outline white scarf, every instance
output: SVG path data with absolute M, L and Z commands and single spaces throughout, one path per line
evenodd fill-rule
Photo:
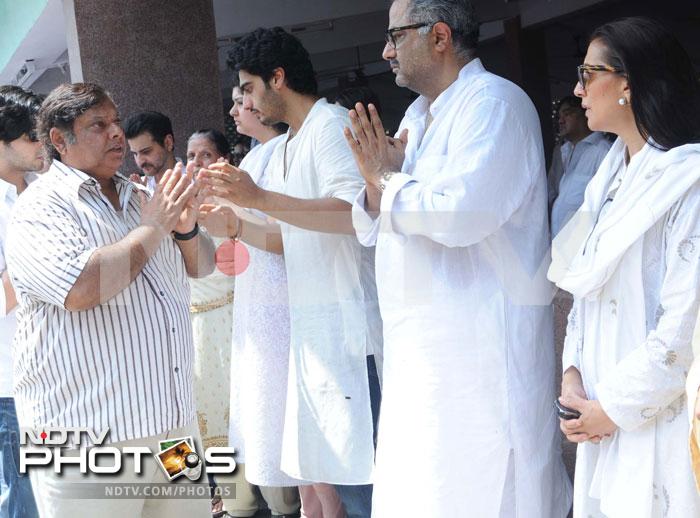
M 583 204 L 571 220 L 554 240 L 552 248 L 552 262 L 547 277 L 562 289 L 580 298 L 595 299 L 611 276 L 615 272 L 622 257 L 688 190 L 700 177 L 700 144 L 690 144 L 677 147 L 653 157 L 649 165 L 635 168 L 632 162 L 624 176 L 614 202 L 596 223 L 597 218 L 607 198 L 609 187 L 625 156 L 625 144 L 618 138 L 588 186 Z M 641 255 L 642 247 L 634 247 Z

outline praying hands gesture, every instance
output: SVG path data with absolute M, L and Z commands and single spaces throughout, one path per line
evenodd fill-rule
M 200 170 L 196 179 L 205 187 L 203 196 L 218 196 L 224 198 L 241 207 L 263 209 L 263 200 L 266 191 L 257 186 L 248 173 L 226 162 L 220 161 Z
M 603 437 L 609 437 L 617 430 L 617 426 L 606 414 L 598 400 L 589 400 L 585 392 L 579 371 L 571 366 L 564 374 L 562 385 L 562 394 L 559 400 L 562 405 L 580 412 L 581 416 L 577 419 L 569 420 L 561 420 L 560 428 L 569 441 L 578 443 L 589 441 L 599 443 Z
M 184 174 L 182 164 L 178 163 L 174 169 L 166 171 L 158 184 L 151 199 L 144 203 L 145 197 L 142 192 L 142 224 L 157 227 L 165 234 L 175 231 L 181 233 L 187 233 L 193 230 L 198 216 L 199 199 L 197 192 L 199 188 L 197 184 L 193 182 L 193 169 L 189 168 Z
M 409 130 L 405 129 L 398 138 L 387 137 L 384 128 L 374 104 L 369 104 L 366 111 L 361 103 L 357 103 L 354 110 L 349 111 L 352 129 L 346 128 L 344 133 L 356 161 L 359 169 L 365 180 L 367 187 L 367 195 L 368 209 L 374 211 L 379 210 L 379 203 L 382 188 L 380 182 L 384 173 L 400 171 L 403 163 Z

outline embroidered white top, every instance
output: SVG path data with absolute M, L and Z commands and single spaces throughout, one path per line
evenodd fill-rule
M 587 397 L 597 400 L 619 429 L 609 438 L 604 438 L 599 445 L 588 442 L 579 445 L 577 453 L 574 514 L 578 516 L 634 516 L 639 518 L 700 516 L 700 497 L 694 485 L 687 445 L 689 428 L 685 410 L 685 380 L 693 359 L 692 336 L 700 301 L 700 146 L 689 145 L 663 152 L 648 144 L 625 164 L 625 143 L 618 138 L 587 189 L 583 205 L 553 242 L 553 262 L 548 276 L 562 288 L 574 294 L 574 304 L 569 316 L 563 359 L 564 371 L 573 365 L 580 371 Z

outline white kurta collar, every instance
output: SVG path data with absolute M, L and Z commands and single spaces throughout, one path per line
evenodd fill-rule
M 288 127 L 287 136 L 289 140 L 296 137 L 303 132 L 308 125 L 309 121 L 313 120 L 317 112 L 322 109 L 322 106 L 328 104 L 327 98 L 323 97 L 317 100 L 312 107 L 305 118 L 296 134 L 292 134 L 292 129 Z
M 429 101 L 425 96 L 421 95 L 410 105 L 406 112 L 406 118 L 412 120 L 423 119 L 429 109 L 433 118 L 436 118 L 442 109 L 449 107 L 454 96 L 459 94 L 463 83 L 476 74 L 483 73 L 485 69 L 479 58 L 475 58 L 464 66 L 460 71 L 457 78 L 449 87 L 439 94 L 432 104 Z

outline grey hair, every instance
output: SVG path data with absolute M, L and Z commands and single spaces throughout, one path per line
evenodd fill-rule
M 409 0 L 408 15 L 413 22 L 425 22 L 433 24 L 440 22 L 447 24 L 452 31 L 452 39 L 457 54 L 466 59 L 474 57 L 478 45 L 479 35 L 479 25 L 474 6 L 471 0 Z M 424 34 L 428 32 L 430 28 L 423 28 L 417 32 Z

